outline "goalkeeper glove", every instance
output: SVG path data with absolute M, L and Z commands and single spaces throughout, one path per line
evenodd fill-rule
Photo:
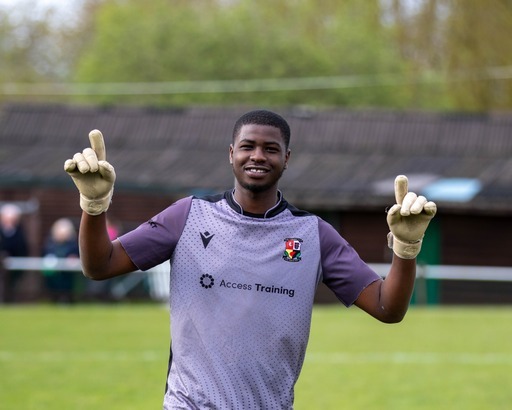
M 102 133 L 98 130 L 94 130 L 89 133 L 89 137 L 91 148 L 85 148 L 82 153 L 76 153 L 73 158 L 65 161 L 64 169 L 71 177 L 80 193 L 80 206 L 87 214 L 95 216 L 107 211 L 109 207 L 113 193 L 113 188 L 116 176 L 113 166 L 106 161 L 106 151 Z
M 420 252 L 422 243 L 422 239 L 430 221 L 435 215 L 437 211 L 437 207 L 435 203 L 427 200 L 424 196 L 418 196 L 412 192 L 408 192 L 408 181 L 407 177 L 403 175 L 398 175 L 395 180 L 395 192 L 396 204 L 387 212 L 387 221 L 390 231 L 388 235 L 388 245 L 398 257 L 405 259 L 414 259 Z

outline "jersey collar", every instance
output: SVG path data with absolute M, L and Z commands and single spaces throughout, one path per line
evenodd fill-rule
M 273 217 L 277 215 L 286 209 L 288 205 L 281 192 L 278 189 L 278 199 L 277 203 L 273 207 L 269 209 L 263 214 L 256 214 L 244 211 L 240 204 L 235 200 L 234 195 L 235 189 L 224 192 L 224 197 L 231 208 L 238 213 L 242 215 L 251 217 L 256 218 L 269 218 Z

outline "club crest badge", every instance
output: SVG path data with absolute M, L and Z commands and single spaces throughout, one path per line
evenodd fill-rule
M 285 250 L 283 254 L 283 259 L 288 262 L 297 262 L 301 261 L 301 245 L 303 240 L 299 238 L 284 238 L 285 246 Z

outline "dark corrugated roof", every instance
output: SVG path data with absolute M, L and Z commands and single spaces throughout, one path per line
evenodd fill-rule
M 444 178 L 461 178 L 477 180 L 482 188 L 470 201 L 436 200 L 448 209 L 512 211 L 512 115 L 471 115 L 411 112 L 355 111 L 338 109 L 312 110 L 297 108 L 277 109 L 289 122 L 292 130 L 292 155 L 289 168 L 284 174 L 281 186 L 287 198 L 298 206 L 331 209 L 388 206 L 393 197 L 393 178 L 399 174 L 409 175 L 411 189 L 420 192 L 431 183 Z M 88 145 L 87 133 L 94 128 L 101 129 L 106 139 L 108 160 L 114 165 L 118 176 L 116 190 L 160 190 L 182 194 L 223 190 L 232 186 L 233 178 L 228 162 L 228 148 L 234 123 L 249 107 L 160 109 L 135 107 L 87 107 L 56 105 L 5 105 L 0 111 L 0 186 L 60 185 L 75 189 L 62 167 L 64 160 Z

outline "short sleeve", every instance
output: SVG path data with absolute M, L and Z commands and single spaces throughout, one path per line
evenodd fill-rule
M 119 240 L 129 257 L 138 269 L 145 271 L 170 259 L 179 240 L 183 231 L 191 205 L 192 197 L 188 197 L 177 201 L 166 209 L 135 229 L 119 237 Z
M 355 250 L 330 224 L 319 218 L 319 229 L 321 252 L 322 278 L 327 287 L 330 289 L 345 306 L 351 306 L 357 299 L 362 291 L 369 285 L 380 278 L 359 256 Z

